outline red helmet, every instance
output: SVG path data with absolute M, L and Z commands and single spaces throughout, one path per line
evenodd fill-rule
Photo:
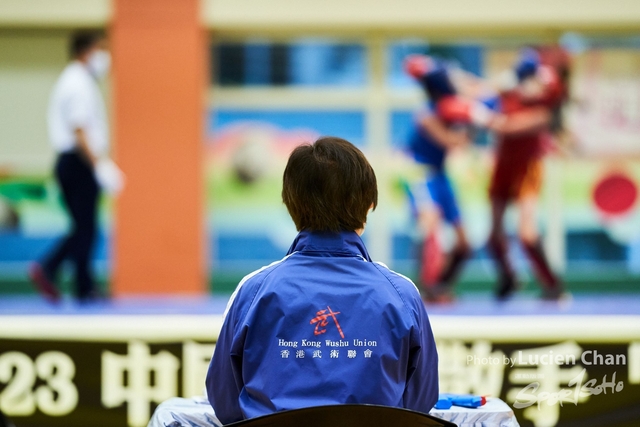
M 428 72 L 433 68 L 433 60 L 429 56 L 418 54 L 413 54 L 406 57 L 404 61 L 404 69 L 407 74 L 419 80 Z

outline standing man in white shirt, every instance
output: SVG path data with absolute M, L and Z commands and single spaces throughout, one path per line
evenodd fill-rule
M 51 94 L 48 111 L 48 128 L 50 141 L 57 154 L 54 172 L 63 196 L 63 200 L 70 215 L 71 225 L 69 232 L 50 253 L 45 256 L 42 261 L 33 265 L 29 272 L 30 277 L 44 297 L 53 302 L 59 300 L 60 294 L 56 284 L 59 268 L 65 260 L 71 261 L 75 269 L 76 296 L 81 301 L 88 301 L 96 298 L 97 294 L 90 265 L 92 250 L 97 232 L 97 207 L 101 187 L 108 191 L 117 191 L 122 183 L 122 177 L 116 166 L 106 157 L 108 149 L 108 127 L 104 102 L 97 82 L 108 74 L 110 63 L 110 56 L 103 36 L 97 33 L 79 33 L 72 37 L 70 48 L 71 60 L 58 79 Z

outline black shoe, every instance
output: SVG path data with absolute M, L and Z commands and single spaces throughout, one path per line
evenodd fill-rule
M 109 301 L 107 297 L 96 290 L 92 290 L 82 294 L 78 296 L 77 300 L 81 305 L 90 304 L 95 304 Z
M 519 284 L 513 276 L 508 275 L 504 275 L 501 279 L 498 287 L 496 291 L 496 297 L 498 301 L 505 301 L 509 299 L 519 288 Z

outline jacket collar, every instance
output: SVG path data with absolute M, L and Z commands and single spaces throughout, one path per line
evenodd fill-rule
M 320 252 L 326 254 L 334 254 L 338 256 L 354 256 L 361 257 L 365 260 L 371 262 L 371 259 L 363 242 L 358 234 L 353 231 L 342 231 L 338 233 L 332 232 L 314 232 L 302 230 L 297 236 L 293 242 L 287 254 L 289 255 L 295 252 Z

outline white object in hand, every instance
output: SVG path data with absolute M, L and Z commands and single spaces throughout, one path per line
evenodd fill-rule
M 95 167 L 94 172 L 97 181 L 101 188 L 103 188 L 108 194 L 118 194 L 124 186 L 124 174 L 112 160 L 108 158 L 99 159 Z
M 486 127 L 495 115 L 493 111 L 486 106 L 480 102 L 475 102 L 471 105 L 470 112 L 470 118 L 472 123 L 477 126 L 482 127 Z
M 515 71 L 511 69 L 508 69 L 501 72 L 497 77 L 495 81 L 497 87 L 499 91 L 507 92 L 515 89 L 518 85 L 518 79 L 517 75 Z

